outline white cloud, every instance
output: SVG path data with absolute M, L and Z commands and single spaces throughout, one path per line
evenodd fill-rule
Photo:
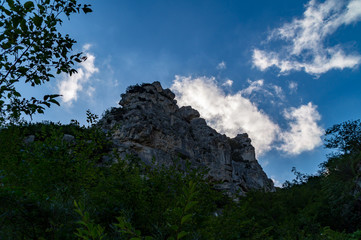
M 324 133 L 323 129 L 316 123 L 321 119 L 321 117 L 316 108 L 312 103 L 308 103 L 307 105 L 303 105 L 298 108 L 293 108 L 284 111 L 284 116 L 286 120 L 290 121 L 290 129 L 287 131 L 281 133 L 280 136 L 283 143 L 281 145 L 279 149 L 287 153 L 295 155 L 299 154 L 304 151 L 308 151 L 313 149 L 318 146 L 320 146 L 322 142 L 321 137 Z
M 275 85 L 272 85 L 273 88 L 277 97 L 283 100 L 284 100 L 285 97 L 283 93 L 283 89 L 279 86 Z
M 72 102 L 77 100 L 79 92 L 83 90 L 84 85 L 88 82 L 91 76 L 95 73 L 99 71 L 99 69 L 95 67 L 94 63 L 95 59 L 95 56 L 89 53 L 86 53 L 87 60 L 79 64 L 80 68 L 77 69 L 77 73 L 70 75 L 66 76 L 58 85 L 59 92 L 62 96 L 62 101 L 71 106 Z M 91 97 L 95 90 L 93 87 L 89 87 L 86 93 Z M 90 47 L 89 43 L 83 46 L 83 50 L 88 50 Z
M 91 86 L 89 86 L 86 92 L 86 94 L 90 97 L 92 97 L 95 91 L 95 88 Z
M 217 66 L 218 71 L 219 70 L 226 69 L 226 63 L 224 61 L 220 62 Z
M 255 94 L 259 93 L 263 95 L 261 96 L 269 96 L 276 97 L 282 100 L 285 98 L 281 87 L 273 84 L 267 83 L 267 85 L 263 79 L 253 81 L 249 80 L 246 81 L 250 84 L 247 88 L 240 90 L 240 93 L 245 97 L 252 99 L 259 98 L 257 99 L 262 100 Z
M 250 96 L 252 93 L 261 91 L 263 90 L 264 80 L 262 79 L 254 81 L 248 80 L 249 85 L 250 83 L 249 87 L 246 88 L 240 91 L 242 95 L 246 96 Z
M 83 51 L 87 51 L 91 48 L 91 44 L 87 43 L 89 44 L 84 44 L 83 47 Z
M 171 88 L 175 93 L 177 97 L 178 104 L 182 106 L 189 105 L 198 110 L 203 118 L 205 118 L 210 126 L 230 137 L 235 137 L 238 133 L 247 132 L 252 140 L 252 144 L 255 146 L 257 154 L 261 154 L 271 149 L 271 145 L 275 139 L 279 128 L 277 124 L 273 123 L 269 117 L 259 109 L 249 100 L 243 97 L 240 92 L 233 95 L 229 94 L 225 94 L 223 90 L 218 87 L 214 78 L 200 77 L 192 79 L 191 77 L 176 76 L 173 84 Z
M 228 79 L 221 85 L 231 87 L 233 85 L 233 81 L 229 79 Z
M 257 67 L 262 71 L 263 71 L 272 66 L 273 65 L 279 66 L 279 61 L 276 54 L 271 52 L 272 53 L 268 53 L 264 51 L 256 49 L 254 49 L 252 59 L 253 57 L 253 64 Z
M 296 82 L 292 81 L 290 83 L 289 81 L 289 86 L 288 86 L 291 92 L 292 93 L 297 91 L 298 85 Z
M 320 120 L 320 116 L 315 106 L 310 103 L 307 105 L 303 105 L 298 108 L 292 108 L 284 111 L 284 116 L 290 127 L 287 131 L 282 130 L 277 123 L 274 123 L 269 116 L 242 94 L 242 92 L 251 92 L 258 87 L 263 86 L 264 83 L 262 79 L 249 84 L 255 88 L 246 90 L 242 90 L 234 94 L 227 94 L 218 86 L 214 77 L 199 77 L 195 78 L 182 76 L 176 76 L 171 88 L 176 95 L 177 102 L 181 106 L 191 106 L 200 112 L 201 116 L 206 119 L 208 124 L 219 132 L 225 134 L 230 137 L 233 137 L 240 133 L 247 132 L 250 137 L 258 155 L 261 155 L 272 149 L 278 149 L 288 154 L 298 154 L 304 151 L 312 150 L 320 144 L 320 137 L 323 133 L 323 129 L 318 126 L 317 121 Z
M 361 1 L 359 0 L 354 0 L 350 2 L 347 7 L 347 11 L 344 17 L 344 20 L 346 24 L 349 24 L 353 22 L 359 21 L 361 17 Z
M 346 54 L 340 45 L 332 46 L 324 46 L 325 39 L 335 32 L 339 27 L 353 23 L 361 20 L 361 0 L 353 0 L 348 2 L 341 0 L 327 0 L 322 3 L 318 3 L 314 0 L 312 0 L 307 4 L 303 17 L 299 19 L 294 19 L 291 23 L 287 23 L 272 32 L 268 40 L 282 40 L 287 43 L 276 51 L 267 51 L 256 49 L 253 50 L 253 64 L 263 71 L 272 66 L 279 68 L 281 73 L 286 73 L 292 70 L 298 71 L 303 70 L 310 74 L 319 75 L 333 69 L 353 68 L 361 63 L 361 56 L 358 54 Z

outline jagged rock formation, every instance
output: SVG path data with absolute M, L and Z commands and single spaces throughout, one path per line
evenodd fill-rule
M 199 112 L 189 106 L 179 108 L 176 103 L 175 96 L 169 89 L 163 89 L 158 81 L 151 84 L 143 84 L 139 86 L 132 86 L 128 88 L 126 93 L 121 95 L 120 108 L 113 108 L 101 119 L 100 124 L 105 131 L 111 131 L 113 142 L 121 157 L 130 154 L 140 157 L 146 164 L 151 164 L 153 157 L 157 164 L 171 165 L 174 159 L 189 160 L 193 167 L 202 166 L 209 168 L 209 178 L 221 182 L 218 187 L 231 193 L 239 192 L 244 193 L 253 189 L 262 189 L 266 191 L 274 191 L 273 182 L 268 178 L 255 158 L 255 152 L 247 133 L 240 134 L 232 139 L 218 133 L 206 124 L 205 120 L 201 118 Z

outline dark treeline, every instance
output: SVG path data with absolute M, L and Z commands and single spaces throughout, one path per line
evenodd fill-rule
M 310 177 L 294 170 L 295 179 L 273 193 L 251 192 L 237 201 L 213 189 L 213 185 L 203 177 L 207 170 L 180 169 L 175 162 L 173 167 L 167 168 L 160 166 L 146 167 L 137 159 L 130 156 L 126 159 L 117 158 L 116 153 L 111 153 L 111 145 L 104 133 L 93 124 L 88 127 L 80 127 L 75 121 L 68 125 L 49 123 L 6 125 L 0 131 L 0 239 L 178 239 L 337 239 L 361 239 L 361 122 L 357 120 L 335 125 L 326 131 L 325 146 L 336 150 L 320 167 L 319 174 Z M 94 122 L 93 116 L 88 115 L 89 124 Z

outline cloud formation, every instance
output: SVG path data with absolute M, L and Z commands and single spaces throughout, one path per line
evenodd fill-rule
M 59 91 L 62 96 L 62 101 L 68 105 L 72 105 L 73 101 L 77 100 L 79 92 L 83 90 L 84 85 L 89 82 L 89 80 L 93 74 L 99 71 L 99 69 L 95 67 L 94 63 L 95 59 L 95 56 L 87 52 L 85 53 L 87 60 L 80 63 L 80 68 L 77 69 L 77 73 L 71 75 L 67 75 L 60 83 L 59 81 L 58 87 Z M 95 90 L 91 85 L 86 92 L 88 96 L 92 96 Z M 90 46 L 88 43 L 83 46 L 83 51 L 89 50 Z
M 268 41 L 279 40 L 286 42 L 276 51 L 269 51 L 257 49 L 253 49 L 253 65 L 263 71 L 272 66 L 278 67 L 281 73 L 287 73 L 293 70 L 299 71 L 303 70 L 308 73 L 316 76 L 333 69 L 353 68 L 361 63 L 361 56 L 356 53 L 346 53 L 340 45 L 332 46 L 325 46 L 325 39 L 335 32 L 339 27 L 357 22 L 361 20 L 361 0 L 352 0 L 347 2 L 343 0 L 327 0 L 323 3 L 319 3 L 315 0 L 311 0 L 307 5 L 303 17 L 299 19 L 294 19 L 291 23 L 287 23 L 271 32 Z
M 250 82 L 250 87 L 233 94 L 227 94 L 218 86 L 214 77 L 199 77 L 195 78 L 182 76 L 176 76 L 171 89 L 176 94 L 176 98 L 180 106 L 190 106 L 199 111 L 202 117 L 206 119 L 208 124 L 219 132 L 225 134 L 230 137 L 234 137 L 240 133 L 247 132 L 252 140 L 252 143 L 255 147 L 257 155 L 261 155 L 272 149 L 277 149 L 289 154 L 297 154 L 306 151 L 311 150 L 319 145 L 318 140 L 323 133 L 317 122 L 320 118 L 315 106 L 310 103 L 307 105 L 303 105 L 298 108 L 292 108 L 284 111 L 285 120 L 289 123 L 290 129 L 283 131 L 270 117 L 247 98 L 243 93 L 250 93 L 264 84 L 262 79 L 254 82 Z
M 321 136 L 324 134 L 324 130 L 316 123 L 321 119 L 321 117 L 316 108 L 312 103 L 308 103 L 307 105 L 303 105 L 298 108 L 293 108 L 284 111 L 284 115 L 285 119 L 289 121 L 290 130 L 280 133 L 281 140 L 283 142 L 279 148 L 279 149 L 285 152 L 290 154 L 295 155 L 299 154 L 305 151 L 309 151 L 322 144 Z
M 277 124 L 273 123 L 269 117 L 255 106 L 249 99 L 243 97 L 241 92 L 231 95 L 226 95 L 222 89 L 218 87 L 214 77 L 209 78 L 205 77 L 194 78 L 181 76 L 176 76 L 171 89 L 176 93 L 178 104 L 182 106 L 189 105 L 198 110 L 203 118 L 205 118 L 210 126 L 230 137 L 234 137 L 240 133 L 247 132 L 250 136 L 258 154 L 261 154 L 271 149 L 271 145 L 279 130 Z
M 257 92 L 264 91 L 269 94 L 270 94 L 266 89 L 265 91 L 263 87 L 264 85 L 264 80 L 262 79 L 254 81 L 248 80 L 248 82 L 250 85 L 246 88 L 240 91 L 242 95 L 250 96 L 252 93 Z

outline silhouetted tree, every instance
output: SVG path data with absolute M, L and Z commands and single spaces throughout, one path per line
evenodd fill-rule
M 358 120 L 350 121 L 342 122 L 344 123 L 337 124 L 326 130 L 325 146 L 326 148 L 335 149 L 341 150 L 343 154 L 348 154 L 361 151 L 361 123 L 360 119 Z
M 73 68 L 74 61 L 80 62 L 86 59 L 79 53 L 70 56 L 73 44 L 77 42 L 66 34 L 65 36 L 58 31 L 58 27 L 62 24 L 62 19 L 65 15 L 68 19 L 72 13 L 78 13 L 82 10 L 85 13 L 91 12 L 90 5 L 86 4 L 78 4 L 76 0 L 37 0 L 31 1 L 9 0 L 0 0 L 0 109 L 0 123 L 8 119 L 18 120 L 23 112 L 24 113 L 31 116 L 35 113 L 43 113 L 46 105 L 48 108 L 52 104 L 60 105 L 56 100 L 58 94 L 45 95 L 43 99 L 29 98 L 24 98 L 20 92 L 16 89 L 16 84 L 23 82 L 30 84 L 32 86 L 40 85 L 54 78 L 54 73 L 58 74 L 63 73 L 72 74 L 77 71 Z

